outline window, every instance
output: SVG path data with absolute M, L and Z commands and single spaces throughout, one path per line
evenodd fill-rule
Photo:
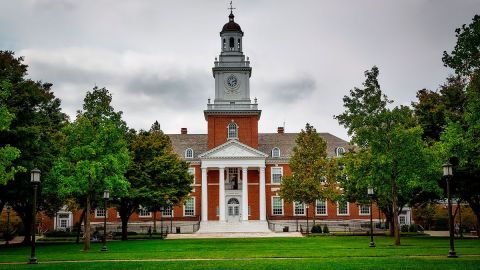
M 192 176 L 193 174 L 193 183 L 194 185 L 196 181 L 195 180 L 195 169 L 194 167 L 190 167 L 189 166 L 188 171 Z
M 370 206 L 368 205 L 360 205 L 359 208 L 359 215 L 370 215 Z
M 229 43 L 230 50 L 234 50 L 235 45 L 234 44 L 234 39 L 235 38 L 231 37 L 230 36 Z
M 230 139 L 234 138 L 238 138 L 238 129 L 237 125 L 233 122 L 228 125 L 228 138 Z
M 280 149 L 277 147 L 276 147 L 272 149 L 272 157 L 276 157 L 276 158 L 280 157 Z
M 188 198 L 184 205 L 184 216 L 194 216 L 195 214 L 195 197 L 191 197 L 189 198 Z
M 327 201 L 325 200 L 318 200 L 317 198 L 316 203 L 316 215 L 327 215 Z
M 140 206 L 139 209 L 139 217 L 151 217 L 152 215 L 152 213 L 145 208 Z
M 68 220 L 66 219 L 60 219 L 60 222 L 59 227 L 62 228 L 67 228 L 68 226 Z
M 349 203 L 347 202 L 337 202 L 337 215 L 349 215 Z
M 192 149 L 190 148 L 189 148 L 185 150 L 185 158 L 192 158 L 194 157 L 194 153 Z
M 95 217 L 97 218 L 101 218 L 105 217 L 106 213 L 105 209 L 101 208 L 99 209 L 95 209 Z
M 294 202 L 294 215 L 305 215 L 305 204 L 302 202 Z
M 172 207 L 171 206 L 168 206 L 164 207 L 164 208 L 162 212 L 162 216 L 168 217 L 172 217 L 173 215 Z
M 282 199 L 278 196 L 273 196 L 272 199 L 272 215 L 283 215 L 283 199 Z
M 226 49 L 226 41 L 224 37 L 223 42 L 223 49 Z
M 281 167 L 272 167 L 271 174 L 271 180 L 272 184 L 280 184 L 283 174 L 283 168 Z
M 241 41 L 242 40 L 238 39 L 237 44 L 237 49 L 240 50 L 241 48 Z
M 345 149 L 342 147 L 337 147 L 336 150 L 336 156 L 341 157 L 339 156 L 343 156 L 345 153 Z
M 400 225 L 405 225 L 406 223 L 406 217 L 404 216 L 399 216 L 399 221 Z

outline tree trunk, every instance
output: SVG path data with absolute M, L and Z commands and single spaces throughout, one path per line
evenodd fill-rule
M 85 221 L 84 236 L 84 251 L 89 251 L 90 249 L 90 205 L 91 203 L 90 198 L 90 194 L 87 194 L 86 201 Z
M 79 243 L 81 228 L 81 224 L 83 223 L 86 211 L 85 208 L 82 211 L 82 213 L 80 217 L 80 219 L 78 223 L 77 230 L 76 242 L 77 244 Z
M 157 232 L 156 227 L 156 213 L 158 212 L 154 211 L 153 212 L 153 232 L 155 233 Z M 161 227 L 161 233 L 162 231 L 163 227 L 162 229 Z
M 121 240 L 124 241 L 128 240 L 128 226 L 129 216 L 122 215 L 121 217 L 122 227 L 122 235 Z
M 399 220 L 398 215 L 399 213 L 397 189 L 397 185 L 394 181 L 392 184 L 392 207 L 394 231 L 395 245 L 398 246 L 400 245 L 400 235 Z

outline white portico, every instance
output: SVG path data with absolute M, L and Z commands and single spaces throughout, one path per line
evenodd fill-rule
M 200 155 L 202 174 L 201 213 L 201 218 L 202 222 L 208 221 L 209 202 L 208 185 L 217 185 L 217 183 L 208 183 L 207 171 L 212 170 L 218 170 L 218 218 L 219 222 L 233 222 L 241 220 L 245 221 L 249 220 L 249 191 L 248 170 L 259 170 L 259 189 L 258 198 L 251 198 L 259 201 L 259 219 L 263 221 L 266 220 L 265 172 L 265 160 L 267 155 L 232 138 L 225 143 L 210 150 Z M 238 219 L 234 218 L 238 216 Z

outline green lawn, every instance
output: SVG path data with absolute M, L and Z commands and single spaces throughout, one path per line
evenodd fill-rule
M 455 259 L 445 258 L 448 251 L 448 238 L 402 237 L 402 246 L 395 247 L 391 238 L 385 237 L 376 237 L 377 248 L 368 248 L 369 238 L 354 236 L 331 236 L 327 237 L 295 238 L 210 239 L 180 240 L 142 240 L 122 242 L 118 241 L 108 243 L 109 251 L 104 253 L 99 251 L 101 244 L 93 243 L 91 252 L 83 252 L 81 244 L 69 244 L 39 243 L 36 256 L 41 264 L 33 266 L 23 264 L 0 264 L 0 269 L 22 269 L 26 268 L 49 269 L 165 269 L 224 269 L 228 268 L 255 269 L 480 269 L 480 241 L 474 239 L 456 240 L 456 249 L 461 258 Z M 29 247 L 0 248 L 0 262 L 26 262 L 29 257 Z M 119 262 L 57 262 L 60 261 L 87 261 L 89 260 L 126 260 Z

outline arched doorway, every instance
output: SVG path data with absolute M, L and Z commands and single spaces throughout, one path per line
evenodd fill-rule
M 230 222 L 235 222 L 240 220 L 240 203 L 238 199 L 236 198 L 230 198 L 227 203 L 227 221 Z

